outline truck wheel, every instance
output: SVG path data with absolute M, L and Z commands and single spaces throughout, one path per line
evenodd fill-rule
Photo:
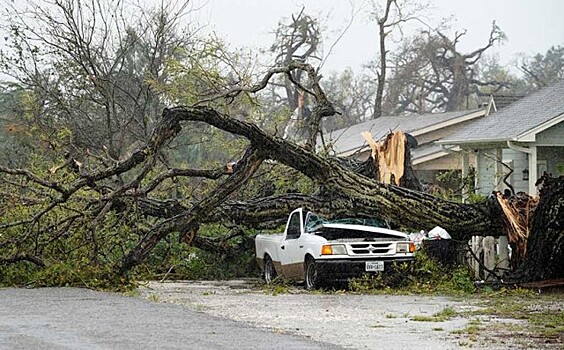
M 318 288 L 321 286 L 321 281 L 318 275 L 318 271 L 316 263 L 314 259 L 309 257 L 306 261 L 305 266 L 305 289 L 310 290 Z
M 266 284 L 270 284 L 275 279 L 277 275 L 272 259 L 268 255 L 265 257 L 264 264 L 264 268 L 263 277 L 265 281 Z

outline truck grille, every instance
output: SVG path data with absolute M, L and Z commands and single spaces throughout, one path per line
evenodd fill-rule
M 394 243 L 382 243 L 372 242 L 370 243 L 356 243 L 350 244 L 351 252 L 352 255 L 376 255 L 391 254 L 395 253 L 394 247 Z

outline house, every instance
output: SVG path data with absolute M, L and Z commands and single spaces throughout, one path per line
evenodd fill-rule
M 516 192 L 522 191 L 533 195 L 537 194 L 536 181 L 545 171 L 555 176 L 564 175 L 564 80 L 551 86 L 544 88 L 510 104 L 506 107 L 489 114 L 482 118 L 472 121 L 456 132 L 449 135 L 436 142 L 443 149 L 457 155 L 461 161 L 463 174 L 467 173 L 473 159 L 475 159 L 476 175 L 475 179 L 476 191 L 487 195 L 494 190 L 512 189 Z
M 413 136 L 419 145 L 411 150 L 412 160 L 412 166 L 420 180 L 431 183 L 435 182 L 437 176 L 441 171 L 456 170 L 462 169 L 461 157 L 435 142 L 457 132 L 470 123 L 484 117 L 486 112 L 486 108 L 471 110 L 454 112 L 404 116 L 386 116 L 371 120 L 342 129 L 331 132 L 324 135 L 325 144 L 328 144 L 337 156 L 352 156 L 360 160 L 365 160 L 371 155 L 371 150 L 361 135 L 362 131 L 369 131 L 375 140 L 381 139 L 391 131 L 400 130 Z M 471 158 L 469 164 L 474 164 Z

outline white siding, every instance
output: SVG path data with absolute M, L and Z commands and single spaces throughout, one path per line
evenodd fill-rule
M 564 121 L 558 124 L 537 134 L 536 137 L 536 146 L 564 146 Z
M 495 188 L 496 184 L 495 167 L 495 160 L 491 158 L 495 155 L 495 149 L 482 149 L 478 151 L 477 163 L 477 167 L 478 175 L 476 181 L 476 191 L 483 194 L 487 195 L 491 193 Z
M 528 169 L 528 158 L 526 153 L 521 152 L 510 149 L 503 149 L 503 160 L 507 163 L 511 162 L 514 170 L 511 176 L 511 183 L 514 187 L 515 192 L 528 192 L 528 180 L 523 180 L 523 170 Z
M 461 156 L 457 153 L 452 153 L 441 157 L 418 164 L 412 166 L 414 170 L 442 170 L 461 169 Z

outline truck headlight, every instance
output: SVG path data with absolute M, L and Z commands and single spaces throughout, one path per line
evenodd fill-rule
M 347 253 L 345 245 L 341 244 L 336 244 L 334 245 L 323 245 L 321 250 L 321 254 L 324 255 L 347 255 Z
M 407 242 L 405 243 L 397 243 L 396 246 L 396 252 L 399 253 L 410 253 L 415 252 L 415 244 L 412 242 Z

